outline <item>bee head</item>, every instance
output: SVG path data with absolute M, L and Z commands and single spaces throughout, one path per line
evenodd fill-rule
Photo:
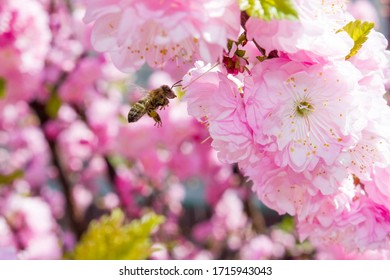
M 170 99 L 176 98 L 176 96 L 172 89 L 168 86 L 166 85 L 164 85 L 161 87 L 166 97 Z

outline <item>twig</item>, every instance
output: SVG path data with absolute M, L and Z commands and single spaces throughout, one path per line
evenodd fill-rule
M 70 226 L 78 239 L 80 238 L 83 232 L 84 227 L 82 223 L 75 213 L 75 203 L 72 194 L 71 189 L 71 185 L 61 164 L 59 156 L 57 149 L 57 145 L 56 141 L 51 139 L 45 134 L 45 137 L 49 147 L 52 159 L 53 165 L 57 168 L 60 182 L 62 186 L 65 198 L 66 204 L 66 212 L 70 222 Z M 45 110 L 44 106 L 36 101 L 30 102 L 30 107 L 33 109 L 40 120 L 42 128 L 50 119 Z

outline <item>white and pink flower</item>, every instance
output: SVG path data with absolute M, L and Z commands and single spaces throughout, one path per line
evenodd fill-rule
M 182 68 L 189 69 L 196 60 L 201 58 L 206 61 L 211 62 L 222 56 L 227 43 L 227 39 L 236 39 L 239 32 L 240 12 L 237 2 L 233 0 L 223 1 L 179 1 L 175 0 L 155 1 L 136 1 L 111 0 L 107 1 L 88 1 L 85 22 L 95 21 L 92 33 L 92 43 L 96 50 L 110 52 L 116 66 L 123 71 L 130 71 L 137 70 L 145 63 L 154 68 L 160 68 L 174 64 L 176 69 Z

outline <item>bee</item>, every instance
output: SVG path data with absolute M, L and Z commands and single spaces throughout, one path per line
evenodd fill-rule
M 171 87 L 167 85 L 163 85 L 160 87 L 149 91 L 147 95 L 134 104 L 132 106 L 128 114 L 128 122 L 130 123 L 138 121 L 142 116 L 146 114 L 150 117 L 155 121 L 155 125 L 159 127 L 163 125 L 160 117 L 156 110 L 159 109 L 163 109 L 169 105 L 169 99 L 172 99 L 176 97 L 175 93 L 173 92 L 172 88 L 178 85 L 181 81 L 179 81 Z

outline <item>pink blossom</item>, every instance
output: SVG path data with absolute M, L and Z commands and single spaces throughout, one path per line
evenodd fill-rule
M 120 126 L 120 120 L 119 118 L 120 114 L 119 110 L 120 108 L 120 104 L 114 100 L 110 98 L 105 98 L 96 96 L 93 100 L 95 100 L 86 108 L 86 114 L 88 121 L 89 126 L 91 130 L 96 137 L 98 141 L 97 149 L 101 152 L 107 152 L 113 149 L 114 144 L 119 132 Z
M 244 206 L 237 192 L 231 189 L 225 191 L 216 205 L 214 214 L 210 220 L 201 223 L 196 226 L 193 233 L 196 239 L 200 240 L 209 239 L 213 239 L 220 241 L 225 239 L 229 242 L 230 240 L 233 249 L 237 249 L 237 246 L 240 246 L 242 242 L 241 237 L 235 245 L 234 238 L 236 235 L 241 236 L 241 231 L 244 229 L 248 222 L 247 217 L 244 213 Z
M 16 252 L 17 241 L 14 236 L 12 230 L 12 229 L 5 218 L 6 217 L 0 217 L 0 246 L 0 250 L 8 252 L 10 251 L 14 251 Z
M 18 170 L 23 172 L 21 179 L 25 180 L 31 188 L 40 188 L 47 178 L 47 167 L 49 163 L 48 148 L 46 141 L 43 134 L 33 122 L 33 117 L 26 104 L 22 102 L 15 104 L 6 104 L 0 114 L 0 152 L 2 155 L 0 158 L 0 174 L 10 174 Z
M 363 21 L 374 22 L 375 24 L 375 28 L 378 29 L 380 28 L 380 18 L 378 12 L 376 8 L 372 2 L 367 0 L 358 0 L 356 1 L 350 1 L 347 6 L 347 8 L 348 12 L 352 14 L 354 18 L 359 19 Z
M 355 116 L 360 109 L 354 100 L 359 96 L 358 86 L 359 72 L 347 62 L 324 65 L 315 65 L 309 67 L 291 62 L 276 61 L 273 59 L 256 65 L 252 70 L 253 76 L 246 80 L 246 84 L 251 85 L 245 93 L 246 100 L 246 107 L 248 122 L 253 131 L 257 144 L 266 145 L 264 149 L 275 152 L 275 163 L 280 166 L 290 166 L 294 171 L 301 172 L 306 169 L 312 169 L 321 161 L 328 165 L 334 164 L 341 150 L 346 148 L 355 143 L 356 133 L 359 131 L 354 129 Z
M 390 167 L 383 168 L 375 167 L 372 175 L 373 179 L 371 180 L 363 181 L 364 188 L 370 198 L 375 202 L 385 207 L 390 210 Z
M 318 246 L 317 251 L 316 258 L 323 260 L 388 260 L 390 257 L 390 251 L 386 249 L 368 250 L 347 252 L 342 246 L 338 245 L 332 246 Z
M 36 95 L 36 91 L 41 78 L 41 72 L 44 66 L 45 57 L 48 51 L 51 37 L 48 25 L 48 17 L 40 3 L 34 0 L 22 1 L 24 0 L 3 0 L 0 6 L 0 59 L 2 62 L 2 66 L 0 70 L 0 77 L 6 80 L 6 100 L 12 102 L 22 99 L 30 99 Z
M 69 169 L 69 170 L 76 171 L 83 169 L 83 165 L 85 161 L 89 160 L 92 156 L 96 146 L 97 142 L 96 137 L 86 125 L 86 124 L 80 121 L 76 121 L 67 128 L 58 135 L 59 146 L 62 152 L 61 154 L 63 158 L 62 159 L 63 161 Z
M 238 35 L 239 29 L 240 13 L 237 1 L 191 1 L 187 3 L 171 0 L 159 2 L 151 1 L 138 2 L 134 1 L 88 1 L 85 22 L 96 21 L 92 33 L 92 44 L 99 51 L 106 51 L 110 52 L 114 62 L 118 68 L 124 71 L 131 71 L 140 67 L 145 62 L 155 68 L 163 67 L 167 64 L 171 64 L 188 69 L 196 59 L 201 58 L 208 62 L 215 61 L 222 56 L 222 50 L 226 47 L 227 39 L 235 39 Z M 133 24 L 127 24 L 130 17 Z
M 103 59 L 89 58 L 83 58 L 74 70 L 70 73 L 65 82 L 59 89 L 59 94 L 62 100 L 69 103 L 78 104 L 82 103 L 86 98 L 91 99 L 97 95 L 96 91 L 94 87 L 94 83 L 102 77 L 102 70 L 105 61 Z
M 302 240 L 310 235 L 310 240 L 315 244 L 329 245 L 340 244 L 348 251 L 386 248 L 390 238 L 388 234 L 390 229 L 390 211 L 383 206 L 375 203 L 366 196 L 354 183 L 351 177 L 339 188 L 339 193 L 333 196 L 325 197 L 319 203 L 320 207 L 298 223 L 298 231 Z
M 359 82 L 359 84 L 363 86 L 365 92 L 382 97 L 385 92 L 385 84 L 389 82 L 389 77 L 388 72 L 390 68 L 390 51 L 387 50 L 388 42 L 384 35 L 374 30 L 371 30 L 367 40 L 357 54 L 349 59 L 362 74 L 363 76 Z
M 272 161 L 272 157 L 264 157 L 261 162 L 262 163 L 253 167 L 244 169 L 245 174 L 253 181 L 253 189 L 264 204 L 278 212 L 280 215 L 287 214 L 303 217 L 315 210 L 317 206 L 315 203 L 322 195 L 319 190 L 312 184 L 313 178 L 310 180 L 302 173 L 297 173 L 288 167 L 281 168 L 276 166 Z M 336 187 L 331 185 L 327 188 L 334 188 L 329 192 L 334 192 Z
M 212 145 L 218 152 L 218 156 L 221 161 L 225 163 L 230 163 L 239 162 L 243 165 L 253 164 L 258 158 L 258 151 L 256 151 L 256 145 L 253 140 L 252 130 L 248 125 L 245 110 L 244 99 L 238 85 L 239 81 L 217 70 L 210 65 L 204 65 L 199 62 L 195 66 L 183 79 L 183 85 L 186 90 L 184 100 L 188 102 L 188 113 L 200 120 L 205 121 L 208 125 L 210 135 L 213 140 Z
M 271 51 L 276 50 L 285 53 L 291 60 L 313 63 L 324 63 L 331 60 L 342 60 L 350 51 L 353 46 L 353 41 L 346 32 L 336 32 L 354 18 L 344 10 L 346 7 L 343 1 L 329 1 L 295 0 L 294 3 L 299 16 L 299 20 L 278 20 L 264 21 L 251 16 L 246 24 L 247 36 L 248 40 L 254 40 L 269 54 Z
M 56 236 L 57 225 L 51 214 L 49 207 L 39 198 L 22 197 L 17 195 L 11 195 L 3 201 L 2 206 L 0 211 L 7 220 L 10 227 L 12 227 L 12 232 L 15 234 L 14 237 L 17 241 L 16 246 L 21 246 L 18 249 L 18 258 L 25 259 L 59 259 L 62 253 L 57 235 Z
M 248 260 L 259 260 L 270 259 L 272 258 L 275 244 L 273 242 L 268 236 L 264 235 L 259 235 L 243 246 L 241 250 L 241 259 Z

